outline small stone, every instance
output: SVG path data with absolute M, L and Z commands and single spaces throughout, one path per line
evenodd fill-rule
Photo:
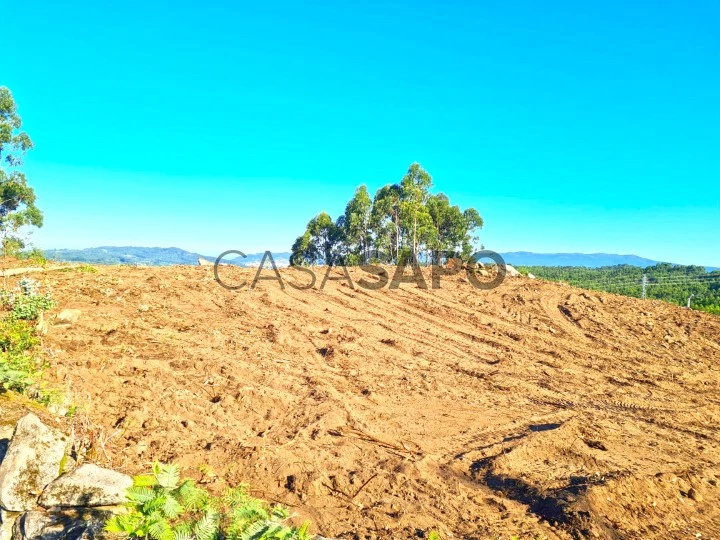
M 697 502 L 702 502 L 703 500 L 703 496 L 693 488 L 689 488 L 691 489 L 688 492 L 688 497 L 693 500 Z
M 34 508 L 38 497 L 45 487 L 58 476 L 69 442 L 68 438 L 56 429 L 46 426 L 33 414 L 28 414 L 19 420 L 3 461 L 0 467 L 0 506 L 6 510 L 19 512 Z
M 80 506 L 85 507 L 118 505 L 126 501 L 126 490 L 132 486 L 133 482 L 129 476 L 112 470 L 102 468 L 90 463 L 82 465 L 52 482 L 44 490 L 39 500 L 39 504 L 46 508 L 57 507 Z
M 691 488 L 690 484 L 682 478 L 678 478 L 677 480 L 677 484 L 680 491 L 684 493 L 688 493 Z
M 61 324 L 73 324 L 77 322 L 82 312 L 78 309 L 64 309 L 58 313 L 56 317 L 56 321 Z

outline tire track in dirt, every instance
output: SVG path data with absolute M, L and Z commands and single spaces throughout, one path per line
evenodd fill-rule
M 421 290 L 408 283 L 397 290 L 364 291 L 329 281 L 324 290 L 301 291 L 264 281 L 256 291 L 227 292 L 212 280 L 212 269 L 183 267 L 159 268 L 101 267 L 98 274 L 58 273 L 45 277 L 62 306 L 82 309 L 81 320 L 71 328 L 51 327 L 44 344 L 54 351 L 52 374 L 59 383 L 72 381 L 74 394 L 92 406 L 79 415 L 105 436 L 121 430 L 105 448 L 109 463 L 132 473 L 144 470 L 152 459 L 173 459 L 186 466 L 205 463 L 215 473 L 201 480 L 220 490 L 225 482 L 249 481 L 259 495 L 287 504 L 302 517 L 310 517 L 324 534 L 347 538 L 410 538 L 433 527 L 449 538 L 483 538 L 511 534 L 565 538 L 597 532 L 602 537 L 680 538 L 698 532 L 711 538 L 719 478 L 713 464 L 720 461 L 719 319 L 670 306 L 525 279 L 509 279 L 496 290 L 476 292 L 461 276 L 443 278 L 441 290 Z M 255 272 L 230 270 L 228 276 L 251 281 Z M 574 321 L 564 316 L 557 306 L 567 305 Z M 351 268 L 353 282 L 365 274 Z M 703 498 L 690 499 L 689 485 Z

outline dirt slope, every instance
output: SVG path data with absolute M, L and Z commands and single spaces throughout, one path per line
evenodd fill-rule
M 131 473 L 144 470 L 153 459 L 209 467 L 201 479 L 219 488 L 225 482 L 249 481 L 257 495 L 286 504 L 325 535 L 346 538 L 421 538 L 434 527 L 446 538 L 585 538 L 720 538 L 720 375 L 720 318 L 658 302 L 637 300 L 528 279 L 511 279 L 493 291 L 475 290 L 464 277 L 444 278 L 440 290 L 422 290 L 405 283 L 399 290 L 355 290 L 340 282 L 328 282 L 324 290 L 300 291 L 265 280 L 254 290 L 226 291 L 213 280 L 212 267 L 100 267 L 99 273 L 59 272 L 42 277 L 64 308 L 81 308 L 82 316 L 74 326 L 51 326 L 46 339 L 54 379 L 72 388 L 77 401 L 86 405 L 97 456 Z M 292 269 L 282 271 L 285 279 L 301 281 L 305 276 Z M 223 269 L 249 278 L 252 270 Z

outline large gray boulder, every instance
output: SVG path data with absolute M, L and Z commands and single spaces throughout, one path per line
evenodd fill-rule
M 86 509 L 75 511 L 50 513 L 36 510 L 26 512 L 18 517 L 13 528 L 13 540 L 88 540 L 101 539 L 107 537 L 103 532 L 104 523 L 113 514 L 108 511 Z
M 69 438 L 59 431 L 44 425 L 35 414 L 28 414 L 19 420 L 0 468 L 0 507 L 8 511 L 19 512 L 31 509 L 36 505 L 37 500 L 43 489 L 59 475 L 63 458 L 68 450 Z
M 133 485 L 132 478 L 124 474 L 88 463 L 80 466 L 74 470 L 60 477 L 48 485 L 43 492 L 38 503 L 45 508 L 78 506 L 87 507 L 117 505 L 126 502 L 125 491 Z

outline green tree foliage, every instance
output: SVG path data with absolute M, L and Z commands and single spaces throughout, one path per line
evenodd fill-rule
M 363 185 L 357 188 L 352 199 L 348 202 L 341 222 L 343 226 L 342 232 L 345 243 L 357 246 L 364 258 L 368 258 L 372 241 L 371 232 L 371 222 L 372 200 L 365 185 Z M 353 263 L 357 264 L 357 261 L 351 259 L 348 263 Z
M 537 277 L 554 281 L 564 281 L 572 285 L 595 290 L 601 290 L 633 297 L 641 297 L 643 276 L 646 276 L 646 297 L 666 301 L 685 306 L 691 296 L 691 307 L 720 315 L 720 271 L 709 272 L 702 266 L 692 266 L 674 265 L 667 263 L 660 263 L 646 268 L 627 265 L 620 265 L 597 268 L 573 267 L 543 267 L 539 266 L 517 267 L 520 272 L 533 274 Z
M 0 87 L 0 233 L 4 255 L 13 254 L 25 247 L 22 232 L 23 228 L 30 226 L 41 227 L 43 223 L 43 215 L 35 204 L 36 197 L 33 189 L 28 184 L 25 174 L 19 170 L 26 152 L 34 147 L 27 133 L 20 131 L 22 123 L 11 93 L 6 87 Z
M 319 214 L 309 222 L 303 235 L 298 237 L 292 247 L 292 263 L 298 265 L 327 264 L 331 265 L 341 262 L 347 265 L 354 265 L 372 261 L 376 253 L 380 252 L 387 255 L 383 262 L 398 262 L 407 257 L 415 261 L 438 262 L 448 253 L 468 259 L 477 240 L 474 232 L 483 226 L 483 221 L 477 210 L 471 208 L 464 211 L 455 205 L 451 205 L 448 197 L 442 193 L 434 195 L 429 191 L 432 186 L 432 177 L 417 163 L 413 163 L 399 183 L 386 185 L 380 188 L 372 200 L 366 186 L 360 186 L 347 204 L 344 213 L 334 222 L 325 211 Z
M 298 528 L 284 524 L 289 516 L 287 510 L 280 506 L 271 507 L 264 502 L 249 496 L 246 485 L 230 489 L 221 497 L 214 497 L 190 480 L 181 480 L 177 466 L 154 463 L 151 474 L 134 477 L 134 486 L 127 491 L 128 511 L 110 518 L 105 526 L 105 530 L 122 538 L 141 538 L 151 540 L 298 540 L 310 540 L 308 521 Z

